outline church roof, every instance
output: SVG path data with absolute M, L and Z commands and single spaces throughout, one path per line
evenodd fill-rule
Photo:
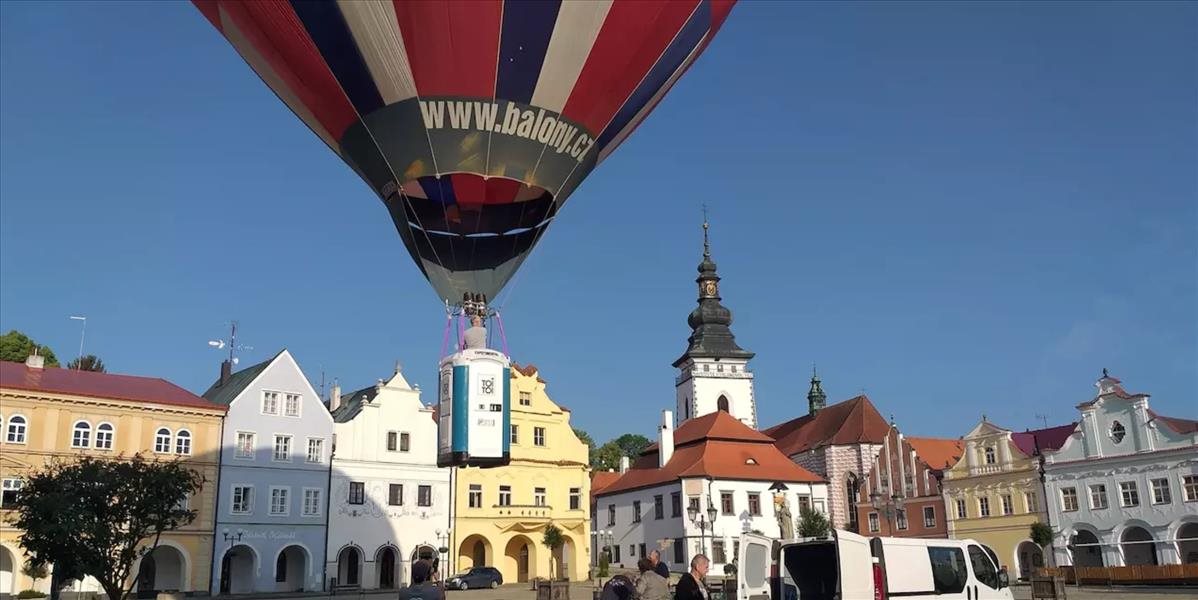
M 952 467 L 960 458 L 963 454 L 964 446 L 960 439 L 952 439 L 917 437 L 904 437 L 905 440 L 915 452 L 918 457 L 930 468 L 934 470 L 941 470 Z
M 688 421 L 675 431 L 675 449 L 665 467 L 658 467 L 658 448 L 656 444 L 646 448 L 627 472 L 620 474 L 619 478 L 596 493 L 597 497 L 663 484 L 685 478 L 704 478 L 752 481 L 778 481 L 794 483 L 814 483 L 825 482 L 821 477 L 794 463 L 775 446 L 772 439 L 744 424 L 724 411 L 717 411 Z
M 842 445 L 866 443 L 881 443 L 889 430 L 890 426 L 866 396 L 860 395 L 849 400 L 827 406 L 813 415 L 809 414 L 765 429 L 763 433 L 775 439 L 777 447 L 788 456 L 826 445 Z
M 687 350 L 672 365 L 677 368 L 692 358 L 734 358 L 746 360 L 753 358 L 754 353 L 741 348 L 736 342 L 730 327 L 733 319 L 731 310 L 722 305 L 718 285 L 721 278 L 717 273 L 716 263 L 712 260 L 707 236 L 708 224 L 704 222 L 704 256 L 698 267 L 699 275 L 696 281 L 699 285 L 700 291 L 697 307 L 690 313 L 687 321 L 693 333 L 689 336 Z

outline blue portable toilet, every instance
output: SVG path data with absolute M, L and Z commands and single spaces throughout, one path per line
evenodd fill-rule
M 438 467 L 459 466 L 493 467 L 508 465 L 510 460 L 510 359 L 503 353 L 489 349 L 467 349 L 448 356 L 441 360 L 439 375 L 438 420 L 439 430 Z

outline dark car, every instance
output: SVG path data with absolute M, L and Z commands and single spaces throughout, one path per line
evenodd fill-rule
M 483 566 L 484 567 L 475 567 L 464 573 L 456 575 L 448 579 L 446 583 L 446 589 L 457 589 L 462 590 L 484 588 L 495 588 L 503 583 L 502 575 L 496 568 Z

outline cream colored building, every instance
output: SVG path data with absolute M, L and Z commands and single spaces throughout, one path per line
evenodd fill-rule
M 455 468 L 451 481 L 453 494 L 451 539 L 449 544 L 458 572 L 477 566 L 493 566 L 499 569 L 506 583 L 522 582 L 538 577 L 567 577 L 572 580 L 586 580 L 589 575 L 589 477 L 588 447 L 577 438 L 570 424 L 570 412 L 552 401 L 546 393 L 545 384 L 533 365 L 523 368 L 513 365 L 511 372 L 511 461 L 508 466 L 492 468 Z M 542 543 L 543 534 L 550 524 L 556 525 L 566 537 L 566 545 L 553 554 Z
M 83 456 L 114 457 L 143 453 L 146 457 L 167 460 L 181 458 L 206 479 L 201 492 L 187 501 L 199 516 L 187 526 L 163 535 L 150 560 L 134 566 L 132 573 L 140 573 L 138 585 L 141 589 L 207 593 L 213 541 L 214 510 L 221 422 L 226 410 L 162 379 L 41 367 L 32 357 L 28 364 L 0 362 L 0 480 L 4 490 L 0 502 L 0 594 L 15 594 L 28 588 L 49 592 L 49 578 L 33 581 L 21 572 L 28 558 L 19 543 L 20 532 L 11 526 L 8 506 L 19 492 L 26 472 L 39 469 L 52 460 Z M 98 591 L 98 584 L 90 578 L 73 586 L 78 591 Z

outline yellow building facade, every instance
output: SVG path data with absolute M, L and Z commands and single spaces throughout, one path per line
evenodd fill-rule
M 492 566 L 499 569 L 506 583 L 524 582 L 534 578 L 566 578 L 583 581 L 589 577 L 590 556 L 589 449 L 575 434 L 570 424 L 570 411 L 550 400 L 534 366 L 520 368 L 513 364 L 511 380 L 511 440 L 509 465 L 495 468 L 456 468 L 451 476 L 453 503 L 449 548 L 457 573 L 475 566 Z M 551 523 L 562 531 L 566 543 L 559 551 L 552 552 L 542 544 L 544 532 Z
M 974 539 L 990 547 L 999 557 L 1000 565 L 1006 567 L 1012 579 L 1016 578 L 1019 551 L 1025 542 L 1030 543 L 1031 524 L 1047 519 L 1038 468 L 1038 457 L 1034 454 L 1035 440 L 1032 432 L 1014 433 L 984 420 L 962 439 L 966 450 L 956 464 L 944 471 L 943 490 L 949 537 L 956 539 Z
M 225 409 L 161 379 L 36 367 L 19 363 L 0 363 L 0 476 L 5 494 L 0 499 L 0 593 L 16 593 L 29 588 L 49 592 L 49 578 L 33 581 L 21 572 L 28 558 L 19 543 L 20 531 L 11 526 L 12 511 L 8 509 L 29 471 L 38 470 L 51 461 L 87 456 L 115 458 L 141 453 L 149 459 L 181 459 L 206 479 L 201 492 L 188 499 L 188 506 L 199 514 L 187 527 L 164 534 L 149 561 L 143 558 L 131 571 L 140 574 L 137 585 L 142 589 L 208 592 L 212 548 L 221 425 Z M 73 584 L 71 590 L 100 591 L 97 583 L 89 578 Z

